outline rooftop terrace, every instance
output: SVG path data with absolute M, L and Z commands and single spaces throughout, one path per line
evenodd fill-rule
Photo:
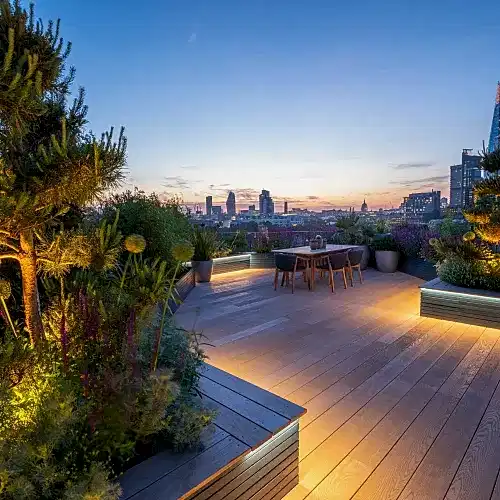
M 178 320 L 183 326 L 203 331 L 212 347 L 207 348 L 210 363 L 307 408 L 300 424 L 300 483 L 286 498 L 292 500 L 307 499 L 491 499 L 500 500 L 500 483 L 497 479 L 500 463 L 500 330 L 419 317 L 419 286 L 423 281 L 401 273 L 383 274 L 369 269 L 364 275 L 366 284 L 344 290 L 339 285 L 334 295 L 323 282 L 311 293 L 301 281 L 293 294 L 289 288 L 272 289 L 272 270 L 255 270 L 216 275 L 211 283 L 197 286 L 178 311 Z

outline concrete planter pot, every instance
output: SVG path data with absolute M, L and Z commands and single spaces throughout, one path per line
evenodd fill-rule
M 361 269 L 361 270 L 365 270 L 368 266 L 369 261 L 370 257 L 370 250 L 368 246 L 369 245 L 361 245 L 362 250 L 363 248 L 363 253 L 362 258 L 360 263 Z
M 206 261 L 192 261 L 192 267 L 195 273 L 196 281 L 199 282 L 210 282 L 211 280 L 213 268 L 213 260 Z
M 399 252 L 395 251 L 377 250 L 375 254 L 377 269 L 381 272 L 388 273 L 392 273 L 396 272 L 398 266 L 399 256 Z

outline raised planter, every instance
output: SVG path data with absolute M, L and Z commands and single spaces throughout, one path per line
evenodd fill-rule
M 242 270 L 250 268 L 250 261 L 251 257 L 249 253 L 240 254 L 224 257 L 214 259 L 213 274 L 220 274 L 229 272 Z
M 191 268 L 178 280 L 175 287 L 177 294 L 176 299 L 180 299 L 180 301 L 184 301 L 193 288 L 196 286 L 195 274 L 193 269 Z M 170 299 L 169 303 L 171 311 L 174 312 L 178 309 L 179 305 L 178 300 Z
M 435 265 L 428 261 L 424 259 L 415 257 L 405 257 L 399 259 L 398 270 L 404 273 L 424 280 L 429 281 L 436 278 L 437 274 Z
M 377 269 L 381 272 L 388 273 L 393 273 L 397 271 L 399 257 L 399 253 L 395 251 L 383 250 L 375 250 L 375 256 Z
M 442 281 L 436 278 L 420 286 L 421 292 L 420 312 L 421 316 L 434 318 L 494 328 L 500 328 L 500 293 L 497 292 L 459 287 Z
M 123 491 L 122 499 L 144 500 L 205 499 L 226 499 L 251 498 L 281 499 L 298 484 L 299 418 L 306 412 L 303 408 L 258 387 L 210 365 L 204 365 L 200 382 L 200 389 L 204 403 L 218 411 L 215 422 L 203 435 L 203 449 L 181 453 L 163 452 L 137 465 L 125 473 L 120 480 Z
M 250 257 L 250 267 L 256 269 L 275 269 L 275 255 L 270 252 L 268 253 L 252 253 Z

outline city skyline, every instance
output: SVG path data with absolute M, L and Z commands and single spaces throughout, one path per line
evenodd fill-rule
M 202 204 L 209 193 L 217 204 L 223 204 L 229 189 L 235 191 L 239 208 L 256 201 L 262 188 L 272 191 L 276 203 L 316 209 L 357 206 L 367 197 L 371 208 L 398 206 L 407 193 L 437 189 L 447 194 L 449 169 L 464 148 L 481 149 L 482 140 L 488 141 L 500 56 L 500 34 L 494 21 L 500 17 L 500 5 L 494 2 L 466 3 L 452 9 L 444 3 L 425 0 L 416 5 L 393 3 L 388 7 L 365 0 L 352 5 L 320 0 L 315 0 L 313 7 L 303 2 L 289 2 L 286 9 L 268 2 L 192 1 L 188 3 L 154 0 L 137 9 L 131 0 L 124 0 L 118 10 L 114 5 L 90 0 L 84 3 L 46 0 L 37 4 L 38 13 L 45 18 L 61 16 L 64 32 L 75 48 L 69 62 L 77 67 L 76 84 L 86 86 L 90 127 L 95 130 L 124 124 L 129 141 L 129 177 L 124 188 L 134 186 L 166 196 L 180 195 L 187 204 Z M 98 9 L 101 21 L 96 24 L 91 13 Z

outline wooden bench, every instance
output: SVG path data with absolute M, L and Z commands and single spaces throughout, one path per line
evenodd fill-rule
M 500 328 L 500 292 L 464 288 L 449 284 L 437 278 L 421 285 L 420 315 L 422 316 L 494 328 Z
M 282 499 L 298 482 L 299 417 L 306 412 L 303 408 L 258 387 L 205 363 L 200 380 L 200 389 L 205 404 L 218 412 L 215 423 L 205 430 L 202 439 L 203 449 L 181 453 L 163 452 L 133 467 L 122 476 L 120 482 L 123 490 L 122 499 L 146 500 L 159 499 L 165 500 L 184 499 Z

